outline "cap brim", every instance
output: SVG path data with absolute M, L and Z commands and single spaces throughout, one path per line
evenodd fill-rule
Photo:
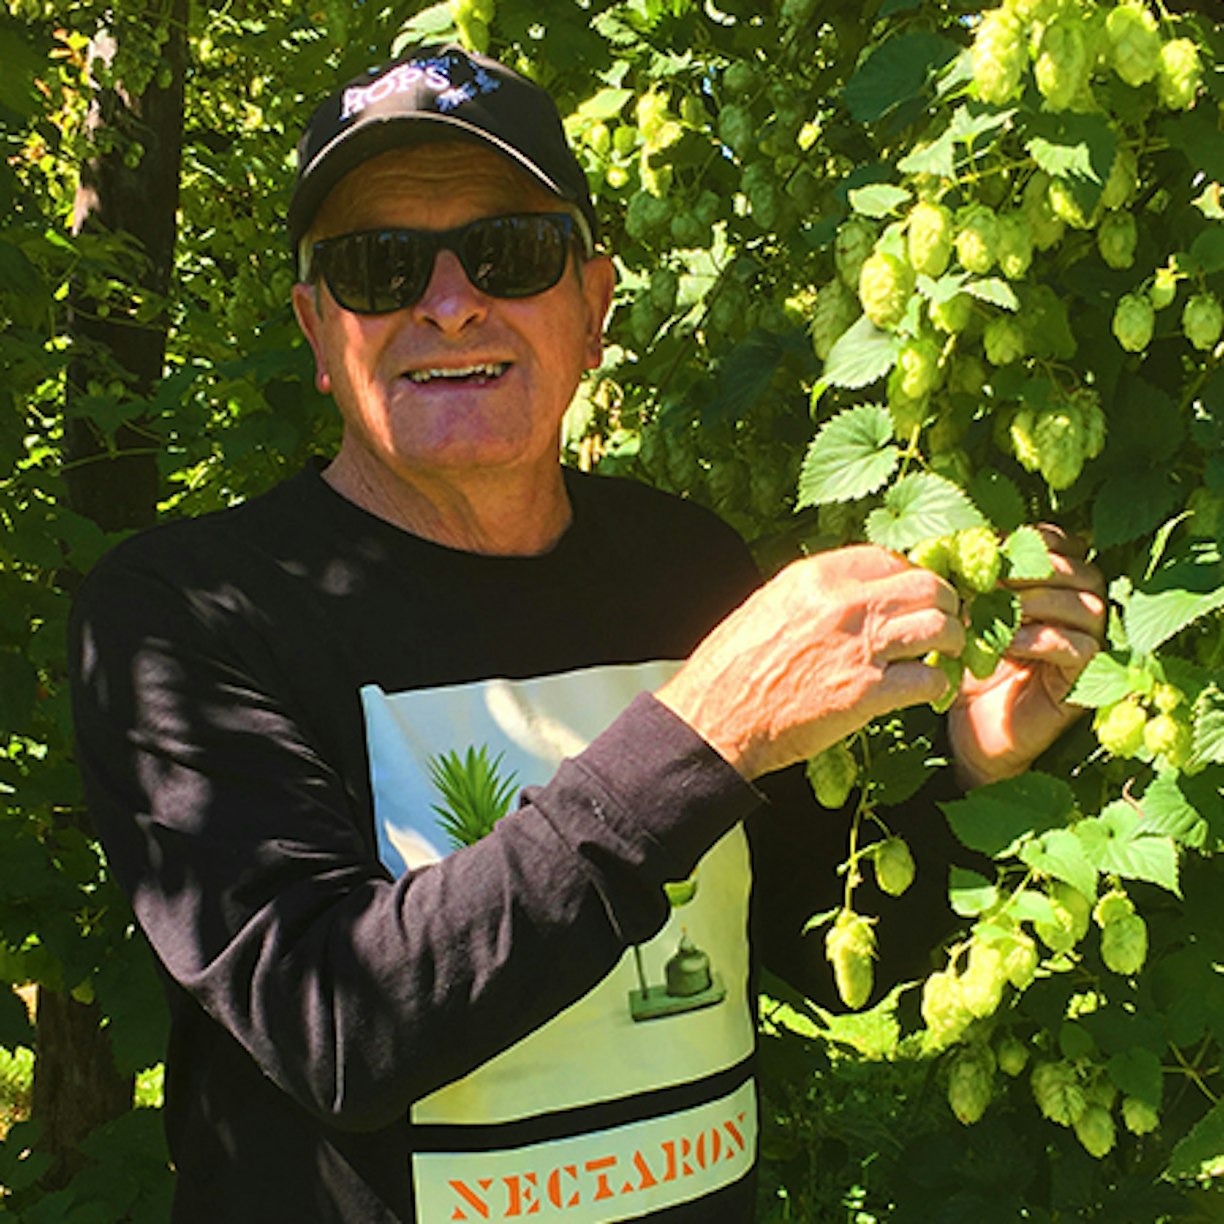
M 296 248 L 327 196 L 345 175 L 369 159 L 391 149 L 429 140 L 445 139 L 457 132 L 492 147 L 526 170 L 551 193 L 566 201 L 580 206 L 580 202 L 519 151 L 486 130 L 457 117 L 426 112 L 392 115 L 370 120 L 338 136 L 314 156 L 314 168 L 298 182 L 288 208 L 287 225 L 292 245 Z

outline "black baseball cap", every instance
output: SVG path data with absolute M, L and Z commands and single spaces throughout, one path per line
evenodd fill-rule
M 579 208 L 596 238 L 597 222 L 584 172 L 568 144 L 556 105 L 545 90 L 497 61 L 450 44 L 418 47 L 393 62 L 369 70 L 344 86 L 315 109 L 297 146 L 297 176 L 288 212 L 289 237 L 295 249 L 328 193 L 351 169 L 385 150 L 424 139 L 437 139 L 456 132 L 478 138 L 521 165 L 555 195 Z

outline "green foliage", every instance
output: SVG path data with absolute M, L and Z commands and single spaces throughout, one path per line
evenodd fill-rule
M 1083 536 L 1111 583 L 1110 645 L 1075 687 L 1089 715 L 1042 761 L 1040 771 L 944 804 L 966 861 L 950 864 L 948 924 L 928 937 L 937 973 L 846 1019 L 796 998 L 768 1014 L 761 1219 L 1207 1219 L 1224 1156 L 1218 1107 L 1224 985 L 1218 849 L 1224 836 L 1224 32 L 1210 6 L 1019 0 L 983 11 L 942 0 L 700 5 L 693 0 L 437 4 L 407 12 L 379 3 L 194 5 L 175 279 L 168 295 L 148 289 L 144 256 L 122 234 L 71 236 L 77 168 L 87 156 L 143 157 L 132 141 L 99 148 L 86 123 L 85 45 L 106 15 L 91 2 L 12 1 L 0 15 L 0 976 L 97 998 L 124 1067 L 157 1062 L 163 1023 L 130 918 L 81 819 L 72 767 L 62 637 L 73 578 L 114 539 L 68 507 L 66 381 L 73 356 L 66 290 L 86 288 L 99 314 L 170 321 L 163 379 L 148 395 L 104 361 L 72 411 L 113 452 L 123 423 L 138 422 L 144 449 L 157 452 L 165 515 L 193 514 L 247 497 L 337 437 L 286 303 L 294 272 L 280 224 L 293 170 L 288 154 L 313 99 L 390 51 L 426 38 L 457 36 L 504 57 L 549 86 L 592 182 L 620 284 L 604 366 L 584 390 L 566 428 L 569 459 L 629 474 L 716 508 L 751 540 L 766 571 L 798 555 L 860 539 L 906 551 L 990 524 L 998 536 L 1002 578 L 1040 579 L 1050 564 L 1029 522 L 1052 520 Z M 886 720 L 838 749 L 839 785 L 825 797 L 851 799 L 841 912 L 856 922 L 856 966 L 843 975 L 861 996 L 863 931 L 881 948 L 912 935 L 891 924 L 889 895 L 859 890 L 896 836 L 890 808 L 909 799 L 938 766 L 933 712 Z M 157 1121 L 148 1109 L 97 1138 L 88 1177 L 38 1204 L 41 1163 L 22 1127 L 0 1148 L 0 1179 L 31 1219 L 164 1218 L 164 1154 L 142 1129 Z M 108 9 L 119 41 L 109 79 L 158 82 L 166 31 L 161 7 Z M 1004 648 L 1015 628 L 1015 601 L 974 590 L 972 639 Z M 1137 951 L 1091 918 L 1097 900 L 1123 891 L 1147 932 Z M 1058 1066 L 1065 1107 L 1051 1120 L 1034 1099 L 1036 1066 Z M 0 1045 L 28 1044 L 17 1010 L 0 1011 Z

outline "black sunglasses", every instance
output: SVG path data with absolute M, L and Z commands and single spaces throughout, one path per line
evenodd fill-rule
M 312 248 L 313 266 L 323 278 L 336 301 L 347 311 L 364 314 L 383 314 L 409 307 L 419 300 L 428 285 L 438 250 L 450 250 L 457 256 L 471 284 L 482 292 L 498 298 L 520 298 L 539 294 L 556 285 L 564 273 L 569 249 L 581 232 L 574 216 L 564 213 L 524 213 L 483 218 L 453 229 L 439 231 L 391 228 L 355 232 L 317 241 Z

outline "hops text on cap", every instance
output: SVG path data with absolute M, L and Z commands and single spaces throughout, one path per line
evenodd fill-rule
M 326 99 L 313 113 L 297 146 L 298 173 L 288 213 L 289 237 L 296 248 L 329 191 L 353 168 L 383 151 L 418 139 L 445 136 L 449 130 L 481 139 L 521 165 L 558 197 L 577 206 L 596 236 L 597 224 L 585 176 L 566 140 L 557 107 L 546 91 L 495 60 L 451 46 L 428 46 L 415 49 L 394 62 L 370 70 Z

